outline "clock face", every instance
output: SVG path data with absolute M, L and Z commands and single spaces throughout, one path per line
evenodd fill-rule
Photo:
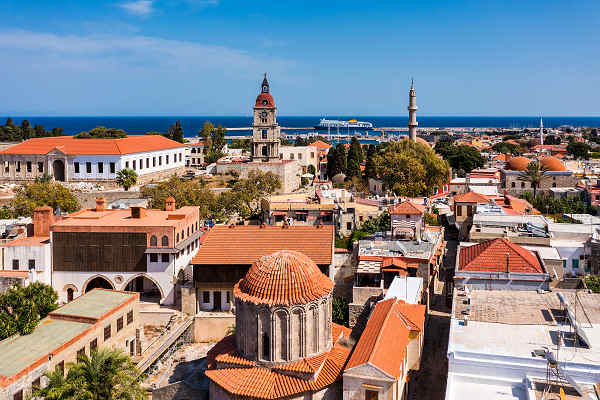
M 268 103 L 268 101 L 267 100 L 263 100 L 262 103 L 263 105 L 267 105 Z
M 268 113 L 263 111 L 261 114 L 261 117 L 266 118 L 268 114 L 266 114 Z

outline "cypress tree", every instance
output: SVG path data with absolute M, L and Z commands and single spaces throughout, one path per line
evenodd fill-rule
M 334 175 L 340 173 L 347 174 L 347 153 L 345 145 L 343 143 L 339 143 L 336 147 L 336 170 Z
M 365 180 L 369 181 L 367 180 L 370 178 L 375 178 L 376 176 L 376 165 L 374 160 L 376 152 L 376 148 L 374 144 L 370 144 L 367 151 L 367 154 L 365 166 Z
M 363 160 L 363 156 L 361 146 L 356 137 L 353 137 L 351 143 L 347 158 L 347 174 L 346 172 L 348 178 L 356 177 L 360 177 L 361 173 L 360 166 Z
M 336 174 L 337 166 L 336 160 L 337 161 L 336 149 L 335 147 L 331 147 L 327 155 L 327 174 L 330 179 Z

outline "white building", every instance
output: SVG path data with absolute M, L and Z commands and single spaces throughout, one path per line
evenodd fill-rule
M 23 181 L 32 180 L 44 174 L 50 174 L 56 181 L 76 182 L 80 181 L 97 182 L 109 182 L 115 180 L 118 170 L 131 169 L 136 172 L 140 183 L 166 178 L 173 174 L 180 174 L 185 166 L 184 145 L 159 135 L 130 135 L 125 138 L 115 139 L 87 139 L 68 136 L 40 138 L 33 138 L 0 151 L 0 181 Z
M 513 399 L 526 400 L 541 399 L 545 390 L 550 389 L 552 398 L 558 399 L 561 387 L 566 393 L 568 399 L 597 399 L 593 386 L 600 382 L 600 294 L 580 293 L 576 296 L 574 291 L 563 292 L 571 309 L 571 315 L 576 322 L 572 321 L 556 293 L 529 291 L 495 291 L 479 290 L 468 292 L 455 290 L 447 354 L 448 358 L 448 376 L 446 390 L 446 400 L 472 399 Z M 548 358 L 558 360 L 556 364 L 548 362 Z M 575 323 L 579 328 L 579 334 L 575 333 Z
M 316 171 L 318 171 L 318 166 L 319 162 L 318 155 L 318 151 L 317 147 L 312 145 L 306 146 L 283 146 L 279 145 L 280 160 L 297 160 L 305 173 L 309 165 L 313 165 Z

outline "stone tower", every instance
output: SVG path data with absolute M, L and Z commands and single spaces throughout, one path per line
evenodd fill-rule
M 263 161 L 267 162 L 279 159 L 280 129 L 277 123 L 276 116 L 276 108 L 273 97 L 271 96 L 269 84 L 265 73 L 260 92 L 257 97 L 254 109 L 252 155 L 252 161 Z
M 418 123 L 416 119 L 416 112 L 418 108 L 416 104 L 416 94 L 414 88 L 414 83 L 411 79 L 411 85 L 409 93 L 409 103 L 408 107 L 409 115 L 408 126 L 410 139 L 414 142 L 416 142 L 416 136 Z
M 541 117 L 540 120 L 540 145 L 542 145 L 544 144 L 543 139 L 543 122 Z

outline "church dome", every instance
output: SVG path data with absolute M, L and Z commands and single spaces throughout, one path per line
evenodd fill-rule
M 519 171 L 523 171 L 527 170 L 530 160 L 524 157 L 516 157 L 512 158 L 507 162 L 506 167 L 508 170 Z
M 258 95 L 256 99 L 255 108 L 275 108 L 274 100 L 271 94 L 269 93 L 265 93 L 263 92 Z
M 300 252 L 281 250 L 269 255 L 263 256 L 253 264 L 246 275 L 234 287 L 234 296 L 238 299 L 257 304 L 276 305 L 283 305 L 306 304 L 312 301 L 320 299 L 330 293 L 333 287 L 333 282 L 319 270 L 318 266 L 308 257 Z
M 549 157 L 545 157 L 540 160 L 540 167 L 542 167 L 548 170 L 549 171 L 565 171 L 567 170 L 563 162 L 561 161 L 557 158 L 552 156 L 547 156 Z

